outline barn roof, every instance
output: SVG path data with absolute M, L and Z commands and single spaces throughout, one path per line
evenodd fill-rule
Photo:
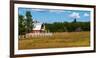
M 35 23 L 34 26 L 33 30 L 41 30 L 42 24 L 43 23 Z

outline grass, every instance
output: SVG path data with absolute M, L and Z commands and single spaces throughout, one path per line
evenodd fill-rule
M 19 46 L 19 49 L 34 49 L 47 48 L 56 48 L 69 47 L 85 47 L 90 46 L 90 34 L 89 33 L 91 32 L 60 32 L 58 33 L 59 32 L 55 33 L 51 36 L 47 36 L 43 37 L 43 36 L 38 37 L 34 37 L 25 39 L 19 39 L 19 44 L 18 42 Z

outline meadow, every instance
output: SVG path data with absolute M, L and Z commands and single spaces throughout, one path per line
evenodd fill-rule
M 21 39 L 21 37 L 18 42 L 18 48 L 19 50 L 28 49 L 34 49 L 49 48 L 60 48 L 67 47 L 65 48 L 70 47 L 85 47 L 90 46 L 90 32 L 89 31 L 86 31 L 82 32 L 56 32 L 52 34 L 54 35 L 50 36 L 45 36 L 31 37 L 25 39 Z

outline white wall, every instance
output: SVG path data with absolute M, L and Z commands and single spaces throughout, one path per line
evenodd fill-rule
M 9 0 L 1 0 L 0 3 L 0 58 L 9 58 L 9 52 L 10 54 L 9 50 L 10 46 L 9 48 L 9 38 L 10 40 L 9 35 L 9 15 L 10 17 L 9 13 L 10 15 L 9 10 L 9 2 L 10 4 Z M 100 13 L 99 15 L 100 9 L 99 4 L 98 2 L 97 11 L 97 16 L 98 14 L 97 19 L 97 32 L 98 30 L 97 35 L 97 53 L 91 53 L 81 54 L 77 54 L 63 55 L 57 55 L 49 56 L 45 56 L 33 57 L 36 58 L 99 58 L 100 48 L 99 43 L 100 45 L 99 41 L 100 41 L 99 37 L 100 35 L 99 36 L 100 29 L 100 25 L 99 27 L 100 21 L 99 17 Z M 97 0 L 32 0 L 35 1 L 40 1 L 44 2 L 42 1 L 49 2 L 64 3 L 69 3 L 78 4 L 76 3 L 80 4 L 95 5 L 96 4 L 95 1 Z M 10 32 L 12 32 L 11 30 Z
M 95 3 L 95 1 L 93 0 L 15 0 L 18 1 L 34 1 L 45 2 L 49 2 L 62 3 L 68 3 L 77 4 L 81 4 L 94 5 Z

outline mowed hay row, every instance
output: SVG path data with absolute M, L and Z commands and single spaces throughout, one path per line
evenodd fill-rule
M 90 34 L 89 33 L 91 32 L 62 32 L 58 33 L 54 33 L 52 36 L 48 36 L 42 37 L 43 36 L 30 38 L 19 40 L 19 49 L 32 49 L 39 48 L 37 49 L 42 48 L 55 48 L 68 47 L 77 47 L 86 46 L 90 46 Z

